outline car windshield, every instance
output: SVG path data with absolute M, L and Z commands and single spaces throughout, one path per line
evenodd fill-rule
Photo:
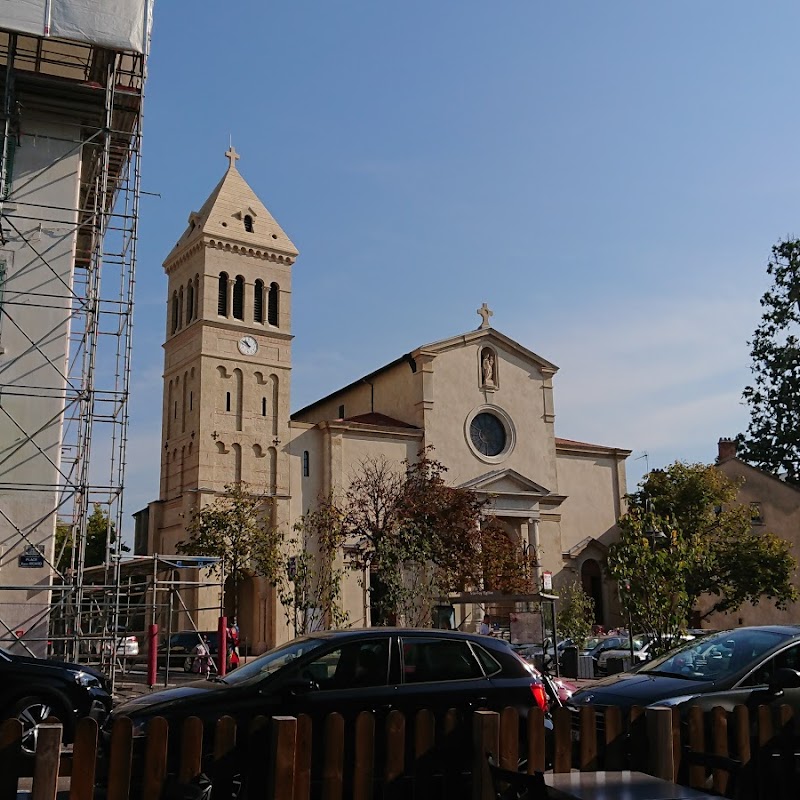
M 261 656 L 250 661 L 227 674 L 224 679 L 225 683 L 235 684 L 264 678 L 272 674 L 294 660 L 320 647 L 325 643 L 326 639 L 306 636 L 291 641 L 284 645 L 269 651 Z
M 674 675 L 690 680 L 705 681 L 718 679 L 744 670 L 759 660 L 762 655 L 786 640 L 785 635 L 775 631 L 741 628 L 694 640 L 655 659 L 639 669 L 640 674 Z

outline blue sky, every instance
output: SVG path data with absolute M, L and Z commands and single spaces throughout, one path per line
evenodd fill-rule
M 561 367 L 556 377 L 556 435 L 632 449 L 627 482 L 632 490 L 646 470 L 675 460 L 712 462 L 719 436 L 733 436 L 748 424 L 740 393 L 750 378 L 748 340 L 757 324 L 770 247 L 779 239 L 799 232 L 796 33 L 800 26 L 800 4 L 788 2 L 534 2 L 307 0 L 172 3 L 157 0 L 145 106 L 143 190 L 141 209 L 126 516 L 157 497 L 166 282 L 161 262 L 225 170 L 229 136 L 241 155 L 238 168 L 301 251 L 293 276 L 293 410 L 422 344 L 478 327 L 477 309 L 485 300 L 493 310 L 492 325 Z

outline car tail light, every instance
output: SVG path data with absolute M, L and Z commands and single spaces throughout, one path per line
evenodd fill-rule
M 547 710 L 547 699 L 545 687 L 542 683 L 537 681 L 531 684 L 531 691 L 538 706 L 543 712 Z

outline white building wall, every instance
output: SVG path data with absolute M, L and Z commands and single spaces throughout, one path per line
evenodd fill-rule
M 28 116 L 23 134 L 16 149 L 13 172 L 13 202 L 5 203 L 3 226 L 4 244 L 0 246 L 0 258 L 7 264 L 0 308 L 0 640 L 13 640 L 15 632 L 23 631 L 29 648 L 42 652 L 47 636 L 47 612 L 50 601 L 49 587 L 54 556 L 54 537 L 61 448 L 72 273 L 74 261 L 81 155 L 73 140 L 74 130 L 51 120 Z M 44 567 L 20 567 L 20 556 L 28 545 L 43 549 Z M 1 588 L 30 585 L 43 588 L 24 591 Z M 37 636 L 44 641 L 35 645 Z

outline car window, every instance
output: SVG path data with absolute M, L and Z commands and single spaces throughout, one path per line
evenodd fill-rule
M 483 671 L 466 641 L 429 638 L 409 638 L 402 641 L 403 665 L 403 683 L 411 683 L 453 681 L 479 678 L 483 678 Z
M 772 680 L 777 669 L 788 668 L 795 670 L 800 670 L 800 643 L 782 651 L 760 665 L 749 675 L 745 679 L 740 685 L 747 686 L 768 685 Z
M 501 666 L 494 657 L 481 646 L 474 643 L 473 642 L 472 647 L 487 677 L 496 674 L 502 670 Z
M 328 690 L 386 685 L 388 681 L 389 651 L 389 638 L 382 638 L 349 643 L 323 654 L 293 671 L 289 676 L 316 681 L 321 690 Z
M 289 642 L 247 662 L 226 675 L 224 682 L 232 684 L 244 683 L 252 680 L 259 680 L 273 674 L 293 661 L 308 654 L 326 643 L 324 639 L 311 636 L 304 636 Z
M 739 672 L 756 663 L 760 657 L 786 639 L 785 635 L 777 632 L 754 629 L 742 628 L 691 641 L 687 645 L 655 659 L 640 669 L 640 674 L 655 672 L 659 674 L 673 674 L 691 680 L 714 680 Z

